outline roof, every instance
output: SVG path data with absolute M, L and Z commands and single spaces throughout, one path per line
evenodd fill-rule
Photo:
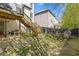
M 47 12 L 53 13 L 49 10 L 47 9 L 46 9 L 43 10 L 37 13 L 34 14 L 37 15 Z
M 48 12 L 49 12 L 55 17 L 58 22 L 59 22 L 54 14 L 48 9 L 45 9 L 37 13 L 35 13 L 35 16 L 38 15 Z
M 22 4 L 24 5 L 24 7 L 31 9 L 33 8 L 26 5 Z

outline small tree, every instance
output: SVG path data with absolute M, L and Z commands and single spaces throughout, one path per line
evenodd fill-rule
M 63 19 L 62 22 L 61 27 L 64 28 L 71 29 L 75 28 L 79 28 L 79 4 L 75 3 L 77 4 L 67 4 L 66 9 L 65 11 L 62 19 Z

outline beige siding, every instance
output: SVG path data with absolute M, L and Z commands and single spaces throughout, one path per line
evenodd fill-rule
M 58 22 L 56 18 L 49 12 L 48 14 L 49 26 L 49 27 L 54 28 L 55 25 L 59 23 Z
M 49 12 L 41 13 L 35 16 L 35 22 L 39 25 L 43 27 L 52 28 L 54 28 L 55 24 L 59 23 L 58 22 L 54 16 L 48 11 Z
M 44 13 L 42 14 L 36 15 L 35 18 L 35 23 L 36 23 L 41 26 L 44 27 L 48 27 L 48 13 Z
M 32 18 L 32 22 L 34 22 L 34 4 L 32 4 L 32 10 L 31 11 L 32 15 L 31 20 Z
M 17 21 L 11 21 L 7 23 L 7 31 L 9 31 L 10 32 L 16 30 L 14 29 L 19 29 L 19 21 L 15 20 Z

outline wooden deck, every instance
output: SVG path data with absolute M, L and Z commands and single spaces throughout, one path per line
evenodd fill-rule
M 0 9 L 0 18 L 2 18 L 11 20 L 22 19 L 22 18 L 21 14 L 20 16 L 18 15 L 10 14 L 12 13 L 7 10 L 4 10 Z
M 31 21 L 29 17 L 21 15 L 16 14 L 18 13 L 14 14 L 16 13 L 13 14 L 9 11 L 8 10 L 4 10 L 0 9 L 0 18 L 11 20 L 17 20 L 24 24 L 27 28 L 31 28 L 32 31 L 37 35 L 43 32 L 41 27 L 36 24 L 35 24 Z

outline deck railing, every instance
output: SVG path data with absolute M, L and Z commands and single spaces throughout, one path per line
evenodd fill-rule
M 8 3 L 0 3 L 0 9 L 6 10 L 11 12 L 12 14 L 19 15 L 23 15 L 23 13 L 21 12 L 23 12 L 21 8 L 18 7 L 18 9 L 16 4 L 12 4 L 14 5 L 16 10 L 13 10 L 12 6 Z

